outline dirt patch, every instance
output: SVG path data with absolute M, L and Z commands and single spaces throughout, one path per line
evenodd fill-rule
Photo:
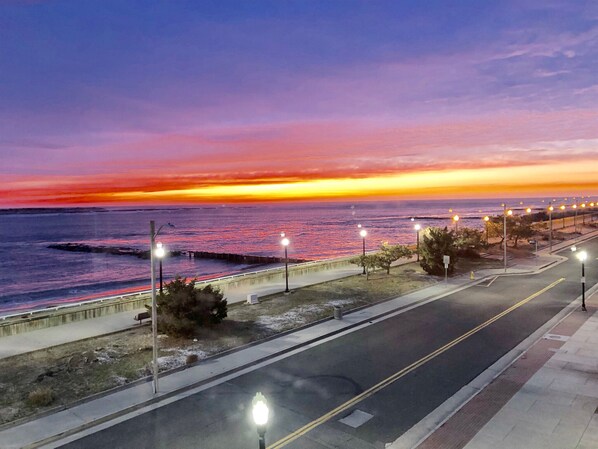
M 118 333 L 76 342 L 0 360 L 0 424 L 29 416 L 51 408 L 68 405 L 80 399 L 133 381 L 149 375 L 152 355 L 151 328 L 146 325 Z M 189 361 L 200 360 L 212 355 L 256 341 L 332 316 L 334 305 L 341 305 L 345 311 L 395 297 L 436 283 L 439 279 L 425 274 L 418 265 L 412 263 L 392 268 L 390 274 L 375 272 L 368 278 L 358 275 L 297 289 L 288 295 L 278 294 L 261 298 L 258 306 L 239 303 L 229 306 L 228 317 L 218 326 L 201 329 L 194 339 L 176 339 L 159 335 L 159 365 L 161 371 L 183 366 Z M 467 262 L 460 261 L 457 273 L 466 273 L 471 270 L 492 267 L 497 261 L 479 259 Z M 30 397 L 42 397 L 36 401 Z

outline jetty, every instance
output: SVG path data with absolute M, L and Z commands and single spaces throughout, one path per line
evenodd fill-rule
M 252 255 L 229 253 L 220 253 L 203 251 L 185 250 L 169 250 L 169 256 L 186 256 L 190 258 L 223 260 L 229 262 L 244 264 L 267 264 L 284 263 L 285 259 L 282 257 Z M 143 259 L 150 259 L 150 251 L 127 247 L 114 247 L 99 245 L 91 245 L 80 243 L 61 243 L 48 245 L 48 248 L 65 251 L 91 253 L 98 253 L 122 256 L 131 256 Z M 306 259 L 292 258 L 288 258 L 288 263 L 299 263 L 310 262 Z

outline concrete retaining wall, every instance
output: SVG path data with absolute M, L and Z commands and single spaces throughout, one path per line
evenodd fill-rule
M 152 300 L 149 293 L 143 293 L 79 304 L 48 309 L 28 311 L 21 314 L 0 320 L 0 337 L 18 334 L 35 330 L 108 315 L 116 313 L 141 309 Z M 218 288 L 225 294 L 229 288 L 249 287 L 279 281 L 285 277 L 285 267 L 281 267 L 253 273 L 238 275 L 196 283 L 200 286 L 210 284 Z M 316 262 L 310 262 L 289 266 L 289 278 L 302 275 L 348 266 L 350 257 Z M 133 321 L 133 314 L 130 319 Z
M 109 299 L 102 302 L 95 302 L 91 304 L 82 303 L 77 306 L 41 310 L 39 311 L 25 312 L 21 315 L 17 317 L 12 317 L 0 322 L 0 337 L 14 335 L 39 329 L 62 325 L 72 322 L 104 316 L 116 313 L 141 309 L 150 302 L 150 296 L 147 294 L 132 297 Z M 131 317 L 132 324 L 134 324 L 133 315 Z

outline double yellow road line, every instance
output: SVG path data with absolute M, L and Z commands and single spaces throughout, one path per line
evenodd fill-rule
M 500 313 L 455 339 L 397 372 L 356 396 L 313 421 L 300 428 L 268 447 L 268 449 L 278 449 L 283 447 L 320 425 L 326 422 L 335 416 L 349 409 L 358 403 L 380 391 L 391 384 L 460 343 L 498 320 L 564 281 L 566 278 L 561 278 L 542 289 L 522 300 Z

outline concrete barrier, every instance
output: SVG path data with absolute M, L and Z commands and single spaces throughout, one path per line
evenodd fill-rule
M 135 297 L 117 298 L 111 299 L 101 302 L 95 302 L 87 304 L 81 302 L 78 306 L 60 307 L 36 311 L 26 312 L 0 321 L 0 337 L 14 335 L 39 329 L 62 325 L 72 322 L 95 318 L 121 312 L 136 310 L 140 309 L 150 302 L 150 297 L 147 295 L 136 295 Z M 133 314 L 131 318 L 133 323 Z

